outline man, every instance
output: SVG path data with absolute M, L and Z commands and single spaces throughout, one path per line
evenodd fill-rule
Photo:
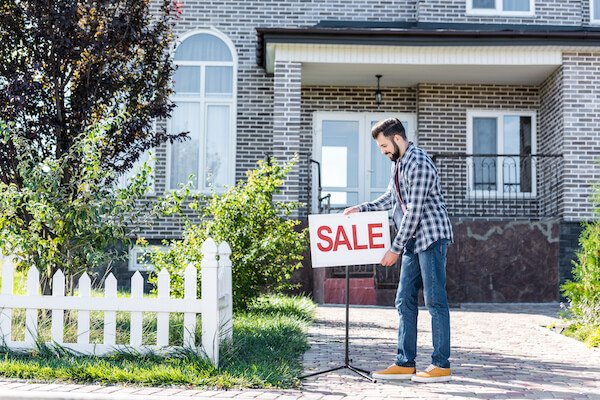
M 441 382 L 450 380 L 451 374 L 449 361 L 450 351 L 450 326 L 446 287 L 446 252 L 448 243 L 453 240 L 453 232 L 441 190 L 436 167 L 424 151 L 407 140 L 403 125 L 396 117 L 379 121 L 372 129 L 372 135 L 382 152 L 393 162 L 391 179 L 385 194 L 375 200 L 345 209 L 344 214 L 393 209 L 393 218 L 397 231 L 391 246 L 381 261 L 382 266 L 394 266 L 403 250 L 400 280 L 395 303 L 399 313 L 398 349 L 395 363 L 386 369 L 374 372 L 373 377 L 380 379 L 411 379 L 417 382 Z M 423 288 L 425 304 L 432 318 L 432 337 L 433 345 L 432 364 L 424 371 L 416 374 L 418 291 Z

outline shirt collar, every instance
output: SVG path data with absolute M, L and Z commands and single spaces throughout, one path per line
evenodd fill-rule
M 409 145 L 408 145 L 406 150 L 404 154 L 395 162 L 397 163 L 399 162 L 402 163 L 407 161 L 410 155 L 413 151 L 415 147 L 412 141 L 409 141 Z

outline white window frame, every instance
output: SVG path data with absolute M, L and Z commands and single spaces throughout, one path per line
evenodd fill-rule
M 230 159 L 226 160 L 227 170 L 227 180 L 226 185 L 231 186 L 235 184 L 236 149 L 237 137 L 237 98 L 238 56 L 233 42 L 223 33 L 213 28 L 207 29 L 197 29 L 180 36 L 172 53 L 173 58 L 176 48 L 188 38 L 198 34 L 209 34 L 215 36 L 224 42 L 228 47 L 232 57 L 232 61 L 174 61 L 176 66 L 196 66 L 201 68 L 201 78 L 205 79 L 205 71 L 207 66 L 232 66 L 232 94 L 230 98 L 205 97 L 205 84 L 201 80 L 200 87 L 200 94 L 195 95 L 185 94 L 178 95 L 174 93 L 172 97 L 172 102 L 191 102 L 199 104 L 202 113 L 205 117 L 209 106 L 218 105 L 228 105 L 230 109 L 230 136 L 228 145 L 230 149 Z M 203 118 L 199 141 L 199 162 L 197 175 L 197 188 L 192 192 L 203 194 L 209 194 L 214 190 L 207 186 L 207 178 L 204 165 L 206 150 L 206 142 L 207 118 Z M 165 191 L 170 192 L 179 190 L 171 187 L 172 146 L 169 142 L 167 146 L 166 169 L 166 182 Z M 171 117 L 167 122 L 167 131 L 173 133 L 172 128 Z M 225 188 L 213 189 L 218 193 L 224 193 Z
M 128 260 L 128 271 L 136 271 L 145 272 L 154 271 L 155 269 L 153 265 L 149 263 L 147 264 L 140 264 L 137 262 L 139 253 L 146 253 L 158 250 L 166 253 L 169 248 L 168 246 L 154 245 L 150 245 L 146 247 L 144 246 L 133 246 L 129 249 Z
M 345 121 L 355 121 L 359 123 L 359 136 L 358 183 L 358 187 L 347 188 L 349 191 L 358 191 L 358 202 L 374 200 L 370 198 L 370 192 L 378 188 L 371 188 L 370 184 L 372 171 L 367 167 L 371 165 L 371 141 L 375 140 L 371 136 L 371 126 L 370 122 L 373 120 L 380 120 L 391 117 L 395 117 L 409 122 L 409 130 L 406 132 L 408 140 L 417 143 L 416 127 L 416 113 L 369 112 L 365 113 L 361 112 L 335 112 L 319 111 L 313 113 L 313 158 L 320 163 L 322 162 L 322 124 L 324 120 Z M 316 167 L 312 167 L 312 209 L 314 213 L 318 213 L 318 173 Z M 323 192 L 336 189 L 323 187 Z
M 590 24 L 592 24 L 596 25 L 600 24 L 600 19 L 596 19 L 594 18 L 595 8 L 595 4 L 594 6 L 595 0 L 590 0 Z M 600 3 L 598 5 L 600 8 Z
M 504 127 L 502 121 L 505 116 L 522 116 L 531 117 L 532 130 L 531 146 L 532 144 L 531 154 L 537 154 L 537 130 L 536 111 L 532 110 L 515 111 L 493 110 L 467 110 L 467 154 L 473 154 L 473 118 L 496 118 L 497 124 L 497 150 L 498 154 L 503 154 L 504 144 Z M 504 192 L 503 165 L 503 157 L 496 157 L 496 190 L 476 190 L 472 189 L 474 181 L 473 163 L 467 162 L 467 199 L 476 198 L 482 199 L 491 198 L 514 198 L 516 193 L 518 199 L 533 199 L 537 197 L 537 163 L 535 157 L 532 157 L 532 183 L 532 192 Z
M 529 0 L 530 7 L 530 11 L 504 11 L 502 8 L 502 0 L 495 0 L 495 9 L 489 9 L 473 8 L 473 0 L 466 0 L 466 15 L 487 16 L 497 16 L 520 17 L 530 17 L 535 16 L 535 0 Z

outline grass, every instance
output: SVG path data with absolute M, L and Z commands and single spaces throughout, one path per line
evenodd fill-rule
M 563 324 L 558 324 L 554 323 L 547 326 L 547 327 L 564 335 L 581 341 L 589 347 L 600 347 L 600 326 L 598 325 L 583 324 L 575 322 L 569 322 L 568 320 Z
M 240 387 L 263 388 L 267 387 L 286 388 L 297 387 L 299 383 L 298 376 L 302 371 L 301 356 L 308 348 L 306 329 L 314 318 L 315 306 L 308 298 L 273 295 L 261 297 L 251 304 L 247 310 L 235 312 L 233 327 L 233 341 L 224 345 L 221 350 L 221 360 L 219 368 L 215 368 L 201 356 L 189 350 L 180 350 L 168 356 L 153 354 L 142 355 L 122 352 L 106 357 L 76 356 L 61 348 L 40 344 L 34 352 L 22 353 L 0 348 L 0 376 L 40 381 L 112 384 L 129 384 L 159 386 L 181 386 L 229 388 Z M 182 332 L 182 316 L 176 314 L 172 317 L 170 345 L 180 343 Z M 156 316 L 144 315 L 144 343 L 151 343 L 153 339 L 152 332 L 156 325 Z M 117 343 L 127 343 L 128 315 L 118 316 Z M 90 338 L 101 341 L 101 315 L 92 315 Z M 40 326 L 40 337 L 44 338 L 44 329 L 50 324 L 45 320 Z M 70 325 L 65 332 L 65 340 L 68 332 L 77 329 Z
M 564 335 L 574 338 L 583 342 L 589 347 L 600 347 L 600 326 L 579 324 L 577 323 L 573 323 L 568 326 L 563 332 Z
M 142 345 L 156 345 L 157 313 L 143 313 L 142 330 Z M 181 346 L 183 342 L 183 313 L 170 313 L 169 318 L 169 346 Z M 130 313 L 124 312 L 116 312 L 116 343 L 126 345 L 130 343 Z M 98 344 L 103 342 L 104 322 L 104 312 L 93 310 L 90 314 L 90 343 Z M 65 326 L 63 332 L 64 343 L 75 343 L 77 339 L 77 311 L 69 310 L 64 313 Z M 25 337 L 25 309 L 13 309 L 12 320 L 13 321 L 11 335 L 13 341 L 23 341 Z M 38 310 L 38 340 L 43 343 L 51 342 L 51 317 L 45 310 Z M 201 315 L 198 313 L 195 336 L 197 344 L 201 339 Z

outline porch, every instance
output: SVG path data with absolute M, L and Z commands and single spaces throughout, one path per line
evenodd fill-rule
M 562 224 L 578 221 L 569 202 L 576 197 L 572 191 L 574 149 L 563 146 L 573 133 L 569 114 L 570 90 L 565 89 L 564 80 L 576 73 L 567 61 L 574 58 L 566 44 L 501 41 L 491 44 L 490 39 L 472 37 L 466 42 L 456 37 L 436 42 L 430 38 L 417 43 L 411 42 L 414 31 L 394 31 L 395 41 L 374 44 L 364 31 L 364 42 L 351 40 L 337 32 L 333 37 L 345 42 L 326 41 L 325 36 L 306 36 L 305 40 L 272 32 L 264 32 L 263 48 L 264 64 L 274 75 L 275 91 L 274 154 L 283 160 L 295 153 L 301 154 L 301 163 L 286 184 L 287 190 L 281 197 L 308 204 L 297 216 L 303 218 L 309 213 L 338 212 L 349 205 L 371 200 L 384 191 L 389 179 L 389 160 L 380 155 L 370 136 L 370 126 L 379 119 L 389 116 L 398 117 L 404 122 L 409 138 L 435 158 L 457 238 L 448 255 L 448 289 L 451 302 L 476 301 L 553 301 L 559 298 L 559 282 L 565 271 L 559 271 L 559 261 L 564 259 L 561 232 Z M 400 267 L 361 266 L 352 268 L 354 303 L 392 305 Z M 344 269 L 312 270 L 309 278 L 315 299 L 320 302 L 338 302 L 342 299 L 338 284 Z M 376 100 L 376 75 L 381 75 L 381 101 Z

